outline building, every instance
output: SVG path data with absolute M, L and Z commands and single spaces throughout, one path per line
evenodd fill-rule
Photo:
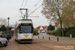
M 55 30 L 59 29 L 60 28 L 60 24 L 59 23 L 55 23 Z
M 55 23 L 55 30 L 56 30 L 60 28 L 60 24 L 59 23 Z M 63 25 L 62 23 L 62 27 L 63 29 Z
M 38 32 L 39 34 L 42 33 L 46 34 L 47 32 L 47 26 L 39 26 L 38 29 L 39 29 Z

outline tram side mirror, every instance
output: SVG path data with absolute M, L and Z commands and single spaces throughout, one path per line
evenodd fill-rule
M 33 34 L 33 29 L 34 29 L 32 26 L 32 32 Z
M 20 30 L 20 26 L 19 27 L 18 25 L 17 30 Z
M 33 30 L 33 27 L 32 28 Z
M 17 32 L 18 34 L 20 30 L 20 26 L 18 26 L 17 28 Z
M 18 32 L 23 33 L 21 31 Z

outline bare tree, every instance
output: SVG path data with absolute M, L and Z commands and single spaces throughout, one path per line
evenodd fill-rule
M 5 25 L 3 26 L 7 26 L 7 20 L 2 18 L 0 18 L 0 26 Z

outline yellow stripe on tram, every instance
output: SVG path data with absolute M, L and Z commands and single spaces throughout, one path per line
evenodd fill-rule
M 25 39 L 28 39 L 28 36 L 25 36 Z

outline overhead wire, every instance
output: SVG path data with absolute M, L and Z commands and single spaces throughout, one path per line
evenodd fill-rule
M 41 0 L 39 0 L 39 2 L 35 5 L 33 6 L 35 6 L 39 4 Z
M 26 0 L 24 7 L 25 7 L 28 1 L 29 0 Z
M 40 5 L 40 6 L 30 13 L 29 16 L 34 13 L 37 9 L 38 9 L 43 5 Z M 38 5 L 39 4 L 41 0 L 39 0 L 39 2 L 34 5 L 35 6 L 31 8 L 31 9 Z
M 38 0 L 40 1 L 36 3 L 30 10 L 32 9 L 39 4 L 41 0 Z
M 43 5 L 40 5 L 40 6 L 30 13 L 29 16 L 34 13 L 37 9 L 38 9 Z
M 23 6 L 25 0 L 23 0 L 21 7 Z
M 28 1 L 29 0 L 26 0 L 26 3 L 25 0 L 23 0 L 21 6 L 22 7 L 25 1 L 25 3 L 24 7 L 25 7 Z M 29 15 L 33 14 L 36 10 L 42 6 L 43 5 L 40 6 L 37 8 L 31 13 Z M 38 5 L 40 2 L 42 0 L 38 0 L 40 1 L 38 2 L 34 5 L 34 7 Z M 18 12 L 15 19 L 18 17 L 19 12 Z M 31 9 L 32 9 L 32 8 L 31 7 Z M 23 14 L 23 13 L 22 12 L 22 14 Z
M 14 17 L 14 22 L 18 16 L 18 15 L 20 11 L 19 10 L 15 18 Z M 24 3 L 25 0 L 23 0 L 21 6 L 22 7 Z
M 26 0 L 23 0 L 21 6 L 22 7 L 25 1 Z M 19 11 L 16 16 L 17 17 L 19 13 L 20 12 L 23 14 L 21 11 L 20 11 Z
M 28 1 L 28 0 L 26 0 L 26 2 L 24 1 L 23 1 L 24 9 L 26 5 Z M 20 10 L 21 15 L 25 16 L 25 14 Z M 25 5 L 24 3 L 25 2 Z M 22 18 L 23 18 L 23 17 L 22 16 Z
M 21 7 L 24 5 L 25 0 L 23 0 Z M 20 9 L 19 13 L 20 11 L 21 15 L 23 14 L 24 15 Z M 26 0 L 25 6 L 26 4 L 28 0 Z
M 39 4 L 41 0 L 39 0 L 34 6 L 34 7 L 38 5 Z M 43 5 L 40 6 L 33 11 L 30 15 L 35 12 L 38 8 L 42 6 Z M 29 0 L 26 0 L 24 7 L 25 7 L 28 1 Z M 24 0 L 23 1 L 22 6 L 24 2 Z M 21 13 L 23 14 L 22 11 Z
M 14 19 L 14 22 L 18 16 L 19 13 L 19 11 Z

